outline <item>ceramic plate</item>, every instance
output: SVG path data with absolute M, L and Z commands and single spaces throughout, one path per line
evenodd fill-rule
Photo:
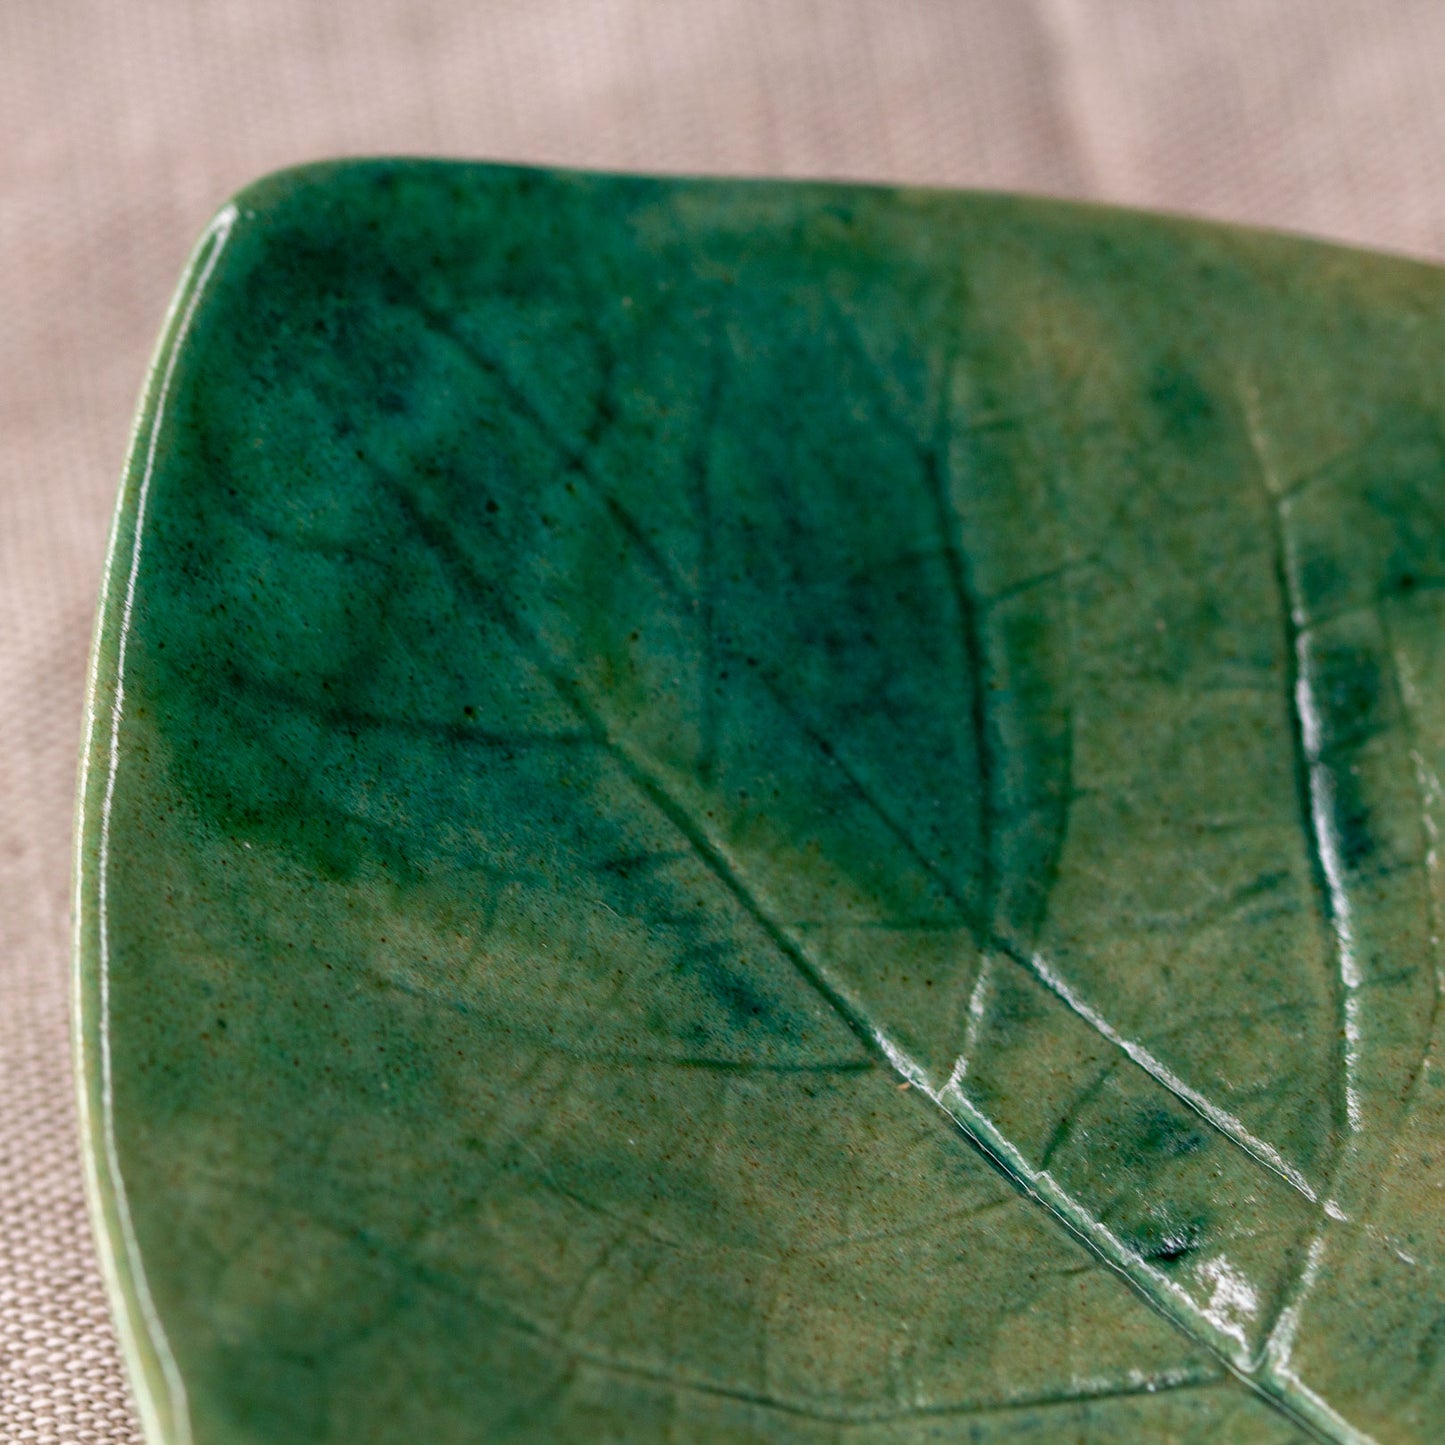
M 96 653 L 80 832 L 78 984 L 85 1123 L 103 1251 L 150 1439 L 160 1445 L 581 1441 L 1421 1440 L 1445 1434 L 1445 1114 L 1439 1018 L 1445 754 L 1445 284 L 1434 269 L 1289 240 L 1021 199 L 823 185 L 665 181 L 412 162 L 324 166 L 267 179 L 220 213 L 195 252 L 153 369 L 118 510 Z

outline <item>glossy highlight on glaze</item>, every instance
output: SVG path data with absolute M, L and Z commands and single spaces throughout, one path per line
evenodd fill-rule
M 1434 269 L 1268 236 L 1015 198 L 827 185 L 654 180 L 423 162 L 354 162 L 280 174 L 237 197 L 198 247 L 150 381 L 107 566 L 82 789 L 76 999 L 93 1198 L 148 1433 L 157 1442 L 564 1440 L 1428 1439 L 1445 1416 L 1437 851 L 1445 746 L 1444 286 Z

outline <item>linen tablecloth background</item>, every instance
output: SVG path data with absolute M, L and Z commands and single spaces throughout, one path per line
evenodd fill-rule
M 186 253 L 212 211 L 243 183 L 274 167 L 333 154 L 410 152 L 629 169 L 891 179 L 1088 197 L 1283 227 L 1445 260 L 1445 5 L 1435 0 L 474 0 L 0 0 L 0 1442 L 137 1442 L 139 1435 L 107 1315 L 81 1193 L 68 1034 L 69 852 L 84 673 L 108 519 L 143 370 Z

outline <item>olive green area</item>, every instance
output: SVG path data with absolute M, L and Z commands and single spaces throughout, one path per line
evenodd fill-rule
M 1445 277 L 1433 269 L 1284 239 L 1019 199 L 821 185 L 661 181 L 408 161 L 319 167 L 262 181 L 219 218 L 199 247 L 155 368 L 120 506 L 98 647 L 81 831 L 79 984 L 88 1140 L 113 1285 L 153 1440 L 171 1445 L 546 1441 L 813 1442 L 1437 1440 L 1445 1436 L 1445 1103 L 1438 1019 L 1445 758 Z

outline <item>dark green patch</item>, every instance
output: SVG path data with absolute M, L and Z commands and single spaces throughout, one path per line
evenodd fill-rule
M 1183 1114 L 1161 1110 L 1153 1110 L 1142 1120 L 1138 1136 L 1141 1149 L 1165 1159 L 1184 1158 L 1203 1148 L 1206 1142 L 1205 1126 L 1197 1120 Z

